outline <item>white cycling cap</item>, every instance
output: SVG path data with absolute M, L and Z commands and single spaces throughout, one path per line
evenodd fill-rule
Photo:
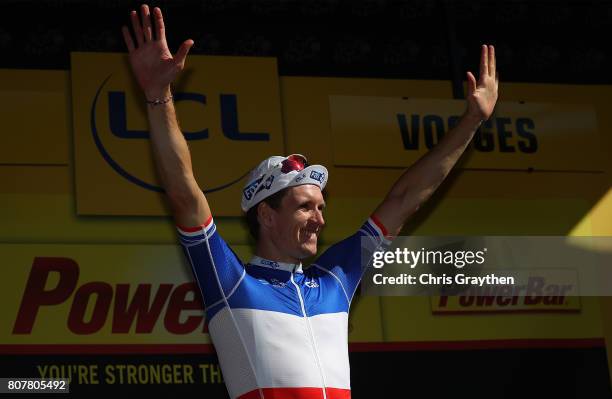
M 306 157 L 300 154 L 293 154 L 286 157 L 280 156 L 271 156 L 260 163 L 251 173 L 244 188 L 241 203 L 241 209 L 245 212 L 261 201 L 285 188 L 307 184 L 312 184 L 318 186 L 322 191 L 327 183 L 328 175 L 328 171 L 323 165 L 308 165 Z

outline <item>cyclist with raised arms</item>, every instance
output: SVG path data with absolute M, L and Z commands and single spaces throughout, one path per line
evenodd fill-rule
M 184 67 L 186 57 L 194 41 L 184 41 L 174 56 L 168 49 L 161 10 L 143 5 L 139 12 L 130 13 L 132 32 L 124 25 L 123 33 L 134 75 L 145 95 L 154 159 L 178 228 L 179 236 L 203 296 L 210 334 L 217 353 L 229 394 L 233 398 L 315 398 L 338 399 L 350 398 L 350 379 L 348 349 L 348 313 L 351 301 L 368 263 L 368 255 L 399 233 L 404 222 L 433 194 L 462 154 L 481 123 L 490 117 L 497 100 L 498 84 L 493 46 L 482 45 L 479 79 L 467 72 L 468 90 L 466 110 L 458 122 L 435 147 L 406 170 L 367 220 L 354 234 L 329 248 L 308 268 L 303 267 L 301 261 L 316 254 L 318 237 L 325 223 L 323 213 L 325 203 L 322 193 L 328 179 L 328 170 L 322 165 L 309 165 L 303 155 L 273 156 L 261 162 L 249 177 L 243 191 L 241 206 L 246 215 L 250 230 L 256 239 L 256 255 L 245 264 L 236 256 L 217 231 L 209 205 L 193 174 L 189 150 L 178 125 L 170 89 L 171 84 Z

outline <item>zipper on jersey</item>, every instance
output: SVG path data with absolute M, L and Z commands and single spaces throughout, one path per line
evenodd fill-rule
M 323 398 L 327 399 L 326 390 L 327 385 L 325 379 L 324 373 L 321 362 L 319 358 L 318 351 L 315 340 L 313 331 L 306 313 L 304 302 L 301 293 L 300 289 L 293 277 L 293 273 L 291 273 L 291 281 L 296 288 L 302 311 L 304 317 L 306 322 L 308 332 L 311 340 L 311 344 L 313 348 L 317 365 L 318 366 L 323 384 Z

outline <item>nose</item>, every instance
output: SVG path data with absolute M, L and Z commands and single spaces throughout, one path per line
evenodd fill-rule
M 315 214 L 314 216 L 317 223 L 318 224 L 322 227 L 325 225 L 325 221 L 323 215 L 322 210 L 317 209 L 316 211 L 315 209 Z

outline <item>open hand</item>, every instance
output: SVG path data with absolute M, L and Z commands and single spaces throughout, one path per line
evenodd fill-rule
M 155 29 L 153 26 L 150 11 L 148 5 L 141 5 L 141 19 L 136 11 L 131 11 L 130 16 L 136 44 L 127 26 L 122 27 L 123 36 L 129 53 L 129 60 L 134 74 L 147 99 L 161 98 L 169 95 L 170 85 L 184 67 L 186 57 L 190 49 L 194 44 L 193 40 L 187 40 L 183 42 L 174 57 L 168 48 L 166 40 L 164 23 L 161 11 L 157 6 L 153 11 L 155 23 Z
M 493 46 L 482 45 L 479 79 L 477 82 L 472 72 L 467 71 L 468 85 L 468 94 L 467 98 L 468 106 L 467 112 L 469 116 L 482 120 L 487 120 L 493 112 L 498 96 L 498 88 L 499 82 L 496 67 L 495 51 Z

